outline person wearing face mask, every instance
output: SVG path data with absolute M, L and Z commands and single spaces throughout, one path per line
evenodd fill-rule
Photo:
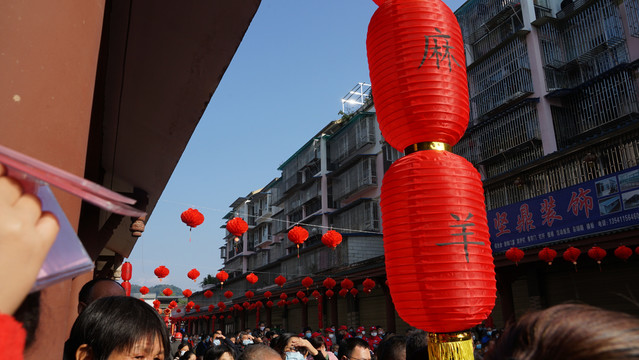
M 243 331 L 239 333 L 238 338 L 240 351 L 242 351 L 248 346 L 253 344 L 254 343 L 254 339 L 253 335 L 245 331 Z
M 366 335 L 365 327 L 361 326 L 357 328 L 356 337 L 368 342 L 368 338 Z
M 315 360 L 324 360 L 326 359 L 307 339 L 299 337 L 290 333 L 286 333 L 279 336 L 271 341 L 271 347 L 278 352 L 283 360 L 304 360 L 308 356 Z
M 375 350 L 378 346 L 382 339 L 378 336 L 377 327 L 373 325 L 370 329 L 370 337 L 368 338 L 368 342 L 370 349 Z
M 378 336 L 383 339 L 385 335 L 385 332 L 382 326 L 377 325 L 376 327 L 377 327 Z
M 173 357 L 174 359 L 178 359 L 182 356 L 187 352 L 190 351 L 190 344 L 185 340 L 183 340 L 178 347 L 178 349 L 176 353 L 175 353 Z
M 335 337 L 334 330 L 331 328 L 326 328 L 325 330 L 324 328 L 325 338 L 326 348 L 329 349 L 331 349 L 333 344 L 335 343 Z

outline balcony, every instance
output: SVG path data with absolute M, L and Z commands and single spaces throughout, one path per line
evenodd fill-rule
M 639 116 L 639 90 L 635 81 L 632 67 L 622 67 L 617 70 L 613 70 L 586 84 L 562 99 L 563 107 L 551 106 L 555 131 L 559 148 L 565 148 L 571 146 L 613 130 L 629 122 L 635 122 Z
M 630 31 L 631 36 L 635 37 L 639 37 L 639 0 L 627 0 L 624 2 L 627 16 L 627 21 Z
M 334 201 L 338 201 L 365 189 L 377 186 L 376 161 L 376 157 L 366 157 L 343 172 L 335 175 L 332 179 L 332 197 Z
M 353 117 L 348 123 L 328 140 L 328 150 L 329 160 L 331 168 L 337 168 L 345 163 L 355 155 L 358 154 L 360 149 L 375 142 L 375 130 L 377 126 L 375 120 L 373 113 L 360 113 Z
M 487 32 L 510 16 L 515 8 L 519 8 L 519 0 L 471 0 L 466 3 L 459 9 L 455 13 L 459 23 L 464 38 L 464 42 L 468 44 L 472 44 L 487 34 Z
M 378 232 L 380 220 L 379 214 L 378 203 L 375 201 L 368 199 L 363 199 L 338 210 L 331 215 L 333 226 L 338 229 L 343 233 L 371 232 Z

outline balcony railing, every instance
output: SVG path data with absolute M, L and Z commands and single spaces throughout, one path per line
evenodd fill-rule
M 365 146 L 375 142 L 375 131 L 376 125 L 373 114 L 361 114 L 353 118 L 350 123 L 343 128 L 329 140 L 328 145 L 329 160 L 331 164 L 336 165 L 356 154 L 358 150 Z
M 372 186 L 376 186 L 377 182 L 375 157 L 367 157 L 360 161 L 350 168 L 332 179 L 333 200 L 338 201 L 366 187 Z
M 379 219 L 378 203 L 371 200 L 366 201 L 332 216 L 332 223 L 335 228 L 348 229 L 343 231 L 347 232 L 370 231 L 379 231 Z
M 635 37 L 639 37 L 639 0 L 627 0 L 624 2 L 627 16 L 627 21 L 630 31 L 631 36 Z
M 475 120 L 500 107 L 533 93 L 532 80 L 527 50 L 524 39 L 516 38 L 508 44 L 474 66 L 468 70 L 471 115 L 471 119 Z
M 626 69 L 603 77 L 563 99 L 564 108 L 552 107 L 553 121 L 559 149 L 564 148 L 588 138 L 585 134 L 592 136 L 598 134 L 605 133 L 609 128 L 617 126 L 617 122 L 632 114 L 639 114 L 639 92 L 631 69 Z
M 485 35 L 491 27 L 486 24 L 498 23 L 503 20 L 501 14 L 507 13 L 519 5 L 519 0 L 471 0 L 465 4 L 455 13 L 462 31 L 465 43 L 472 44 Z

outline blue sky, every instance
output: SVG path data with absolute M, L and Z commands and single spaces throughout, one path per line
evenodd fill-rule
M 215 274 L 222 265 L 219 248 L 223 243 L 223 216 L 230 210 L 229 205 L 237 198 L 262 187 L 281 174 L 276 169 L 325 125 L 338 118 L 341 107 L 340 99 L 359 82 L 369 82 L 365 43 L 368 23 L 377 6 L 372 0 L 263 0 L 259 9 L 188 145 L 129 259 L 133 265 L 132 283 L 149 286 L 160 283 L 152 272 L 159 265 L 166 265 L 172 273 L 162 282 L 194 290 L 200 288 L 185 275 L 194 267 L 204 274 Z M 188 229 L 180 220 L 180 214 L 189 207 L 197 208 L 205 215 L 205 222 L 191 232 L 191 243 Z M 455 11 L 463 2 L 446 0 L 446 4 Z

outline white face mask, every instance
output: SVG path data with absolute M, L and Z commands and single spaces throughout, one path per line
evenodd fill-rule
M 214 339 L 213 342 L 214 345 L 217 346 L 221 345 L 221 341 L 218 339 Z
M 253 341 L 249 339 L 246 340 L 244 340 L 243 339 L 242 344 L 245 346 L 253 344 Z
M 367 333 L 364 331 L 361 332 L 363 336 L 364 335 Z
M 372 337 L 373 336 L 377 336 L 377 332 L 371 332 Z
M 180 351 L 180 356 L 184 355 L 186 351 Z
M 263 327 L 263 326 L 259 328 L 261 330 L 259 331 L 264 331 L 265 327 Z
M 311 338 L 312 334 L 313 333 L 308 332 L 306 333 L 305 334 L 306 339 L 307 338 Z
M 303 360 L 305 359 L 303 355 L 301 353 L 297 352 L 286 352 L 286 356 L 285 359 L 288 360 Z
M 334 334 L 332 333 L 331 332 L 328 336 L 330 337 L 328 338 L 334 338 Z

